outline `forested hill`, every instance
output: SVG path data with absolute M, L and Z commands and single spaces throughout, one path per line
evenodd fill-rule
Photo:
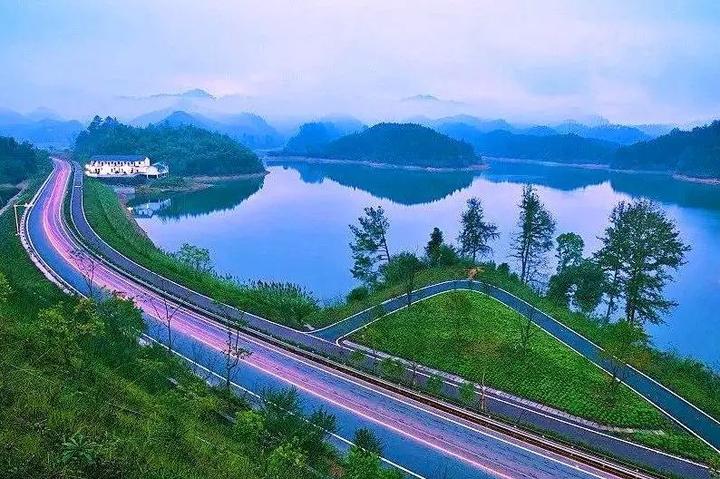
M 573 134 L 552 134 L 544 136 L 539 136 L 527 134 L 518 134 L 502 130 L 484 132 L 470 125 L 461 123 L 443 125 L 438 129 L 450 137 L 470 143 L 478 154 L 495 157 L 505 158 L 539 160 L 564 163 L 593 164 L 608 164 L 619 144 L 597 139 L 586 138 Z
M 31 144 L 26 142 L 22 143 L 18 142 L 13 138 L 0 136 L 0 185 L 14 185 L 19 183 L 31 176 L 38 170 L 39 161 L 43 158 L 47 158 L 46 152 L 34 148 Z
M 76 140 L 73 153 L 76 160 L 84 162 L 95 154 L 141 154 L 150 157 L 153 162 L 166 162 L 172 175 L 232 175 L 264 172 L 264 168 L 257 156 L 249 149 L 225 135 L 188 125 L 174 126 L 163 124 L 139 128 L 122 124 L 110 117 L 103 119 L 95 117 L 87 129 L 79 134 Z
M 288 155 L 299 155 L 303 156 L 320 154 L 329 143 L 348 134 L 355 133 L 363 129 L 362 123 L 358 122 L 354 122 L 342 124 L 336 124 L 331 121 L 321 121 L 319 122 L 312 122 L 301 125 L 297 133 L 287 143 L 281 154 Z
M 324 158 L 341 159 L 406 166 L 413 166 L 443 168 L 461 168 L 482 164 L 482 160 L 467 143 L 450 138 L 429 128 L 415 124 L 380 123 L 363 131 L 345 136 L 329 143 L 319 154 Z
M 642 142 L 619 149 L 614 156 L 611 166 L 618 169 L 653 170 L 666 171 L 681 175 L 699 178 L 720 179 L 720 119 L 707 126 L 695 128 L 691 131 L 674 130 L 668 134 L 659 137 L 653 140 Z

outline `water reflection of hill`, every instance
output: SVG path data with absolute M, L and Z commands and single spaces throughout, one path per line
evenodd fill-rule
M 390 200 L 403 205 L 412 205 L 433 202 L 441 199 L 457 191 L 468 187 L 472 182 L 474 174 L 468 171 L 442 172 L 431 172 L 419 170 L 408 170 L 396 168 L 377 168 L 354 164 L 311 163 L 298 161 L 284 161 L 276 164 L 285 168 L 292 168 L 299 172 L 302 180 L 307 183 L 320 183 L 325 179 L 329 179 L 342 185 L 366 191 L 376 197 Z
M 206 189 L 192 192 L 175 193 L 147 196 L 137 196 L 127 203 L 131 206 L 149 202 L 157 202 L 169 199 L 169 204 L 154 212 L 154 216 L 166 219 L 174 219 L 187 216 L 194 217 L 209 214 L 213 212 L 232 209 L 250 197 L 261 189 L 265 178 L 254 178 L 252 179 L 223 182 Z
M 514 161 L 490 160 L 488 170 L 482 173 L 483 178 L 492 182 L 499 182 L 530 183 L 564 191 L 570 191 L 589 186 L 601 184 L 609 179 L 609 171 L 600 169 L 576 168 L 528 162 Z
M 619 172 L 602 169 L 577 168 L 536 163 L 491 160 L 489 169 L 481 175 L 484 179 L 494 182 L 516 182 L 531 183 L 560 190 L 567 191 L 608 182 L 614 191 L 627 194 L 633 197 L 643 197 L 666 204 L 674 204 L 679 206 L 720 210 L 720 186 L 697 183 L 675 179 L 668 175 Z
M 611 173 L 610 182 L 613 190 L 634 196 L 641 196 L 658 202 L 686 207 L 720 210 L 720 186 L 678 180 L 666 175 L 622 173 Z

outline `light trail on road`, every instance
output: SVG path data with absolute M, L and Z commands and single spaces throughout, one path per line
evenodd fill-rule
M 477 425 L 332 369 L 312 362 L 276 346 L 241 333 L 240 346 L 253 352 L 233 374 L 233 382 L 260 394 L 264 389 L 293 386 L 299 391 L 306 408 L 322 407 L 337 418 L 339 435 L 350 439 L 357 427 L 369 427 L 384 441 L 386 458 L 424 477 L 435 477 L 446 474 L 456 478 L 496 477 L 501 478 L 611 478 L 615 476 Z M 45 186 L 28 218 L 28 230 L 35 248 L 49 267 L 67 282 L 81 291 L 92 283 L 95 288 L 118 293 L 135 301 L 148 320 L 148 334 L 161 341 L 167 340 L 166 324 L 169 313 L 174 349 L 222 374 L 223 353 L 227 348 L 227 329 L 210 318 L 173 303 L 145 286 L 126 277 L 101 261 L 91 259 L 69 232 L 62 218 L 63 203 L 71 170 L 68 163 L 57 160 L 52 176 Z

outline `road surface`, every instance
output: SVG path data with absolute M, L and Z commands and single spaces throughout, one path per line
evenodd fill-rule
M 292 386 L 298 389 L 307 410 L 322 407 L 337 418 L 339 437 L 351 438 L 358 427 L 366 427 L 374 431 L 384 444 L 386 459 L 420 477 L 487 478 L 491 477 L 510 478 L 599 478 L 620 476 L 604 472 L 477 425 L 303 358 L 286 350 L 243 334 L 239 344 L 253 353 L 234 373 L 232 379 L 237 385 L 257 393 L 267 389 Z M 85 253 L 68 230 L 62 219 L 62 205 L 71 172 L 68 162 L 56 162 L 54 171 L 37 196 L 34 207 L 28 213 L 25 231 L 43 266 L 72 288 L 85 294 L 101 290 L 120 293 L 134 300 L 145 314 L 148 325 L 147 334 L 158 341 L 168 342 L 166 322 L 171 312 L 170 327 L 173 349 L 201 365 L 222 374 L 227 336 L 225 328 L 208 317 L 170 302 L 142 284 L 131 279 Z

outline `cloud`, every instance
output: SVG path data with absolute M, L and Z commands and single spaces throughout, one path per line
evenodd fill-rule
M 555 0 L 544 2 L 518 0 L 502 2 L 470 0 L 383 0 L 306 0 L 299 2 L 264 0 L 194 2 L 190 0 L 103 2 L 76 0 L 68 2 L 2 2 L 0 14 L 8 28 L 0 29 L 0 54 L 5 68 L 0 80 L 0 105 L 27 110 L 43 105 L 76 116 L 121 108 L 113 100 L 118 96 L 145 96 L 157 92 L 202 88 L 217 96 L 236 94 L 244 100 L 235 102 L 271 115 L 321 114 L 342 111 L 374 118 L 389 117 L 400 113 L 397 100 L 426 92 L 462 103 L 467 113 L 524 118 L 564 117 L 580 112 L 601 114 L 619 121 L 684 121 L 717 113 L 720 102 L 718 91 L 720 47 L 716 34 L 720 28 L 720 1 L 670 2 L 659 8 L 655 2 L 616 0 L 596 3 Z

